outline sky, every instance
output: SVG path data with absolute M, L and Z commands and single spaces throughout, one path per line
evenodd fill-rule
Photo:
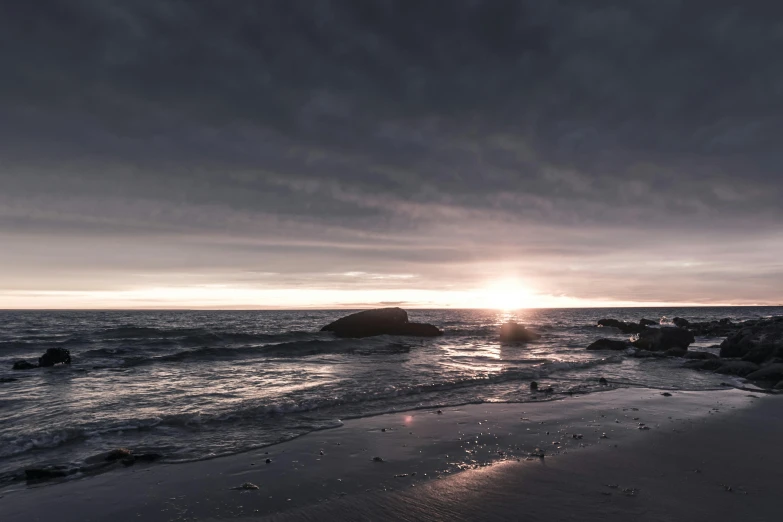
M 783 3 L 773 0 L 601 0 L 454 0 L 212 1 L 202 0 L 41 0 L 0 3 L 0 308 L 356 308 L 374 306 L 438 307 L 595 306 L 662 304 L 780 304 L 783 300 Z

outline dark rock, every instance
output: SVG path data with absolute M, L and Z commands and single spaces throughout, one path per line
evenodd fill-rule
M 714 359 L 718 359 L 717 355 L 709 352 L 699 351 L 689 351 L 683 356 L 687 359 L 697 360 Z
M 663 327 L 661 328 L 650 328 L 641 333 L 636 341 L 633 342 L 633 345 L 644 350 L 655 351 L 664 351 L 673 348 L 680 348 L 686 350 L 691 343 L 695 341 L 693 334 L 685 329 L 677 327 Z
M 642 326 L 657 326 L 659 323 L 656 321 L 651 320 L 644 318 L 642 318 L 638 323 Z
M 71 471 L 64 467 L 60 466 L 53 466 L 55 467 L 25 469 L 25 479 L 29 481 L 41 481 L 65 477 L 72 473 Z
M 268 464 L 272 463 L 272 460 L 268 458 L 265 461 L 266 464 Z
M 509 321 L 501 326 L 500 335 L 500 340 L 503 342 L 528 342 L 540 339 L 540 335 L 513 321 Z
M 598 326 L 607 327 L 612 327 L 617 328 L 623 333 L 633 334 L 642 332 L 648 328 L 640 324 L 634 323 L 629 323 L 622 321 L 614 319 L 605 318 L 601 319 L 597 322 Z
M 24 370 L 33 369 L 38 367 L 38 365 L 29 362 L 24 360 L 18 360 L 13 363 L 12 369 L 15 370 Z
M 69 350 L 62 348 L 49 348 L 39 359 L 39 367 L 50 367 L 59 364 L 71 364 L 71 359 Z
M 530 384 L 530 389 L 533 390 L 537 390 L 538 388 L 538 384 L 536 381 L 532 381 Z
M 723 361 L 720 367 L 715 372 L 721 374 L 734 375 L 743 377 L 760 369 L 757 364 L 746 361 L 736 360 L 731 361 Z
M 674 347 L 667 350 L 663 353 L 668 357 L 683 357 L 687 354 L 687 350 L 683 348 L 678 347 Z
M 779 381 L 783 381 L 783 364 L 777 364 L 769 365 L 747 375 L 746 374 L 746 379 L 756 381 L 771 381 L 775 382 Z
M 333 332 L 336 336 L 346 338 L 358 338 L 382 335 L 401 335 L 430 337 L 442 335 L 443 332 L 433 325 L 408 322 L 408 313 L 400 308 L 384 308 L 358 312 L 339 319 L 325 326 L 320 330 Z
M 593 351 L 600 350 L 615 350 L 613 351 L 625 350 L 631 346 L 628 341 L 607 339 L 599 339 L 588 346 L 587 350 Z
M 661 395 L 665 397 L 671 397 L 672 395 L 671 393 L 667 392 L 663 392 Z
M 608 380 L 602 377 L 600 378 L 599 379 L 599 384 L 604 385 L 608 385 Z
M 753 321 L 747 321 L 738 325 L 738 329 L 722 342 L 720 352 L 721 357 L 741 357 L 749 362 L 762 363 L 774 358 L 783 358 L 783 316 Z
M 689 326 L 691 323 L 687 320 L 683 318 L 678 317 L 674 317 L 676 318 L 673 318 L 672 323 L 676 326 L 681 328 L 685 328 Z
M 690 360 L 685 362 L 684 367 L 692 369 L 714 371 L 721 367 L 721 365 L 724 363 L 718 359 L 704 359 L 698 360 Z
M 107 453 L 105 457 L 105 461 L 111 462 L 128 458 L 132 456 L 131 450 L 124 448 L 117 448 L 119 449 L 112 450 Z

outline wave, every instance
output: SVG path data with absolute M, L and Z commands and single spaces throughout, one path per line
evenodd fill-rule
M 200 362 L 213 360 L 250 357 L 254 356 L 273 357 L 302 357 L 325 354 L 382 355 L 409 353 L 411 346 L 400 343 L 369 343 L 358 340 L 336 340 L 330 341 L 314 339 L 307 341 L 298 341 L 256 346 L 226 347 L 207 346 L 154 357 L 125 357 L 123 366 L 135 366 L 169 362 L 184 362 L 189 361 Z M 91 351 L 96 355 L 114 355 L 119 353 L 111 350 L 102 349 Z M 121 351 L 120 355 L 129 351 Z

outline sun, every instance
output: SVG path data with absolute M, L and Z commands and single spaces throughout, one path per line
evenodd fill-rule
M 526 286 L 516 279 L 508 279 L 491 282 L 477 292 L 478 303 L 480 307 L 503 310 L 514 310 L 522 308 L 528 308 L 534 306 L 534 296 Z

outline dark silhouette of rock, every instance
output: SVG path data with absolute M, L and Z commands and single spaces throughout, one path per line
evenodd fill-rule
M 607 339 L 603 338 L 594 342 L 587 347 L 587 350 L 593 351 L 596 350 L 609 350 L 618 351 L 627 349 L 631 346 L 628 341 Z
M 664 327 L 660 328 L 650 328 L 641 333 L 636 341 L 632 344 L 640 349 L 652 351 L 663 351 L 675 348 L 680 348 L 686 350 L 691 343 L 695 341 L 693 334 L 685 329 L 677 327 Z
M 608 381 L 604 377 L 600 377 L 602 378 L 599 378 L 599 384 L 604 385 L 608 385 Z
M 672 323 L 676 326 L 681 328 L 685 328 L 689 326 L 690 322 L 686 319 L 678 317 L 674 317 L 676 318 L 673 318 Z
M 730 361 L 723 361 L 721 365 L 717 368 L 716 373 L 744 377 L 758 370 L 759 370 L 759 365 L 747 361 L 735 360 Z
M 656 321 L 651 320 L 644 318 L 642 318 L 638 323 L 642 326 L 657 326 L 659 323 Z
M 748 321 L 740 325 L 737 331 L 730 335 L 722 342 L 720 352 L 721 357 L 740 357 L 749 362 L 760 364 L 775 358 L 783 358 L 783 316 L 755 321 Z
M 773 381 L 771 382 L 783 381 L 783 364 L 777 363 L 763 367 L 756 371 L 746 375 L 746 379 L 756 381 Z
M 128 458 L 132 456 L 132 452 L 126 448 L 117 448 L 119 449 L 112 450 L 106 454 L 105 460 L 111 462 Z
M 642 332 L 648 328 L 640 324 L 634 323 L 630 323 L 609 318 L 600 319 L 597 323 L 599 326 L 606 327 L 611 327 L 618 328 L 621 332 L 631 334 Z
M 532 381 L 530 384 L 530 389 L 536 391 L 534 390 L 538 390 L 538 384 L 536 381 Z
M 673 348 L 667 349 L 664 353 L 666 356 L 671 357 L 683 357 L 687 354 L 687 349 L 679 347 L 675 347 Z
M 503 342 L 528 342 L 540 339 L 540 335 L 513 321 L 509 321 L 501 326 L 500 335 L 500 340 Z
M 29 362 L 24 360 L 18 360 L 13 363 L 12 369 L 15 370 L 24 370 L 33 369 L 38 367 L 38 365 Z
M 336 336 L 346 338 L 360 338 L 381 335 L 403 335 L 429 337 L 442 335 L 443 332 L 433 325 L 408 322 L 408 313 L 400 308 L 384 308 L 358 312 L 339 319 L 325 326 L 320 330 L 333 332 Z
M 71 359 L 69 350 L 62 348 L 49 348 L 39 359 L 39 367 L 50 367 L 59 364 L 71 364 Z
M 683 356 L 687 359 L 698 360 L 714 359 L 718 359 L 717 355 L 709 352 L 699 351 L 689 351 Z
M 723 363 L 720 359 L 698 359 L 696 360 L 689 360 L 685 362 L 684 367 L 692 369 L 714 371 L 721 367 Z

